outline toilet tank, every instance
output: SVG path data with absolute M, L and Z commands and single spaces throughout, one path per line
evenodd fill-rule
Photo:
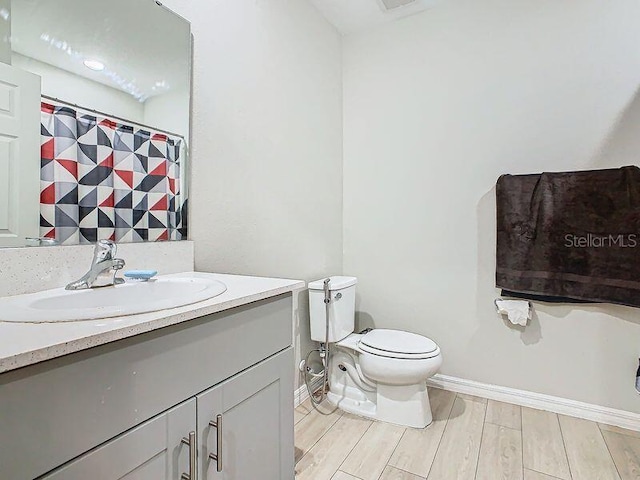
M 329 304 L 329 343 L 338 342 L 353 332 L 355 327 L 355 293 L 357 278 L 345 276 L 330 276 L 329 286 L 331 302 Z M 326 317 L 324 299 L 324 278 L 308 283 L 309 293 L 310 323 L 311 340 L 324 343 L 326 334 L 325 328 L 325 321 Z

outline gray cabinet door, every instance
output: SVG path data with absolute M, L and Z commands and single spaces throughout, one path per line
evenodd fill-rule
M 199 453 L 201 468 L 201 480 L 294 480 L 293 399 L 293 353 L 290 347 L 280 353 L 252 367 L 217 386 L 197 396 Z M 217 428 L 209 425 L 209 421 L 216 421 L 218 414 L 222 419 L 221 425 L 222 439 L 221 445 L 217 443 Z M 208 456 L 221 451 L 221 472 L 217 468 L 217 462 Z
M 182 473 L 189 473 L 189 445 L 182 443 L 182 438 L 189 436 L 189 432 L 194 432 L 196 425 L 196 402 L 193 398 L 121 435 L 49 474 L 40 478 L 48 480 L 158 480 L 162 479 L 173 480 L 180 480 Z

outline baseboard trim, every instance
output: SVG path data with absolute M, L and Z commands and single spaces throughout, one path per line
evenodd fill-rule
M 300 387 L 294 391 L 294 408 L 301 404 L 309 398 L 309 393 L 306 386 L 303 382 Z M 311 386 L 312 390 L 316 391 L 318 389 L 322 386 L 322 379 L 316 379 Z
M 305 384 L 303 383 L 299 388 L 294 391 L 294 408 L 297 407 L 309 398 L 309 394 Z
M 547 411 L 616 426 L 640 432 L 640 414 L 544 394 L 478 382 L 450 376 L 437 374 L 426 382 L 429 386 L 459 393 L 467 394 Z

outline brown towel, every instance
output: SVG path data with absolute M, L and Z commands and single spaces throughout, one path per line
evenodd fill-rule
M 629 166 L 618 169 L 526 175 L 502 175 L 496 185 L 497 207 L 497 254 L 496 287 L 531 298 L 553 297 L 572 300 L 623 304 L 640 307 L 640 168 Z

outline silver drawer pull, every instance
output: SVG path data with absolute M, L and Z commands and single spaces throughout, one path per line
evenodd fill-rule
M 223 418 L 221 414 L 216 415 L 216 421 L 210 421 L 208 426 L 215 428 L 216 430 L 217 443 L 216 448 L 216 453 L 210 453 L 208 457 L 212 460 L 216 461 L 217 472 L 221 472 L 223 468 L 222 457 L 223 431 L 223 424 L 222 422 Z
M 189 474 L 182 473 L 181 480 L 197 480 L 197 454 L 196 433 L 194 430 L 193 432 L 189 432 L 189 436 L 182 439 L 181 442 L 189 446 Z

